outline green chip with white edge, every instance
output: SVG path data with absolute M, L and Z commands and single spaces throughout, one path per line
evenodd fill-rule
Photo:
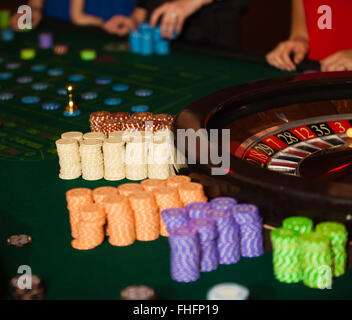
M 347 241 L 348 236 L 348 232 L 346 228 L 343 224 L 336 222 L 322 222 L 324 223 L 319 223 L 316 227 L 316 232 L 323 234 L 329 237 L 331 242 L 333 246 L 338 245 L 344 245 Z
M 310 232 L 313 230 L 313 221 L 310 219 L 306 217 L 298 216 L 292 216 L 294 217 L 290 217 L 283 220 L 283 227 L 300 233 L 302 234 Z

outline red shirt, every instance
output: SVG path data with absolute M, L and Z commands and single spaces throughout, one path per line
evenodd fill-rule
M 303 0 L 310 45 L 309 58 L 313 60 L 321 60 L 339 51 L 350 49 L 352 49 L 352 0 Z M 326 20 L 324 18 L 329 10 L 325 11 L 323 5 L 331 7 L 331 29 L 323 29 L 320 27 L 328 25 Z M 319 8 L 323 11 L 318 12 Z

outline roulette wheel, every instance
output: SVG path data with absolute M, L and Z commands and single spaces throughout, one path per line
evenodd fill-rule
M 232 196 L 243 202 L 255 203 L 260 207 L 264 220 L 266 248 L 270 250 L 269 231 L 279 226 L 285 217 L 296 215 L 306 216 L 317 222 L 330 220 L 344 223 L 350 232 L 352 228 L 352 152 L 346 132 L 352 125 L 352 72 L 339 72 L 337 73 L 313 73 L 263 80 L 225 89 L 211 94 L 192 103 L 177 115 L 173 128 L 174 134 L 179 129 L 207 129 L 200 132 L 196 148 L 190 148 L 175 135 L 176 146 L 184 151 L 184 156 L 188 158 L 187 169 L 189 175 L 203 184 L 209 197 L 222 196 Z M 209 151 L 212 143 L 209 138 L 210 129 L 230 129 L 230 142 L 224 142 L 220 134 L 217 143 L 218 155 L 229 154 L 229 167 L 223 169 L 223 175 L 212 175 L 212 169 L 221 167 L 209 155 L 206 161 L 200 159 L 204 149 L 200 148 L 200 143 L 205 141 Z

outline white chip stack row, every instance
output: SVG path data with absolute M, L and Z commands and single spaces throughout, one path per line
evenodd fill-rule
M 144 137 L 137 138 L 133 138 L 126 143 L 126 155 L 125 160 L 126 178 L 130 180 L 142 180 L 148 178 L 148 167 L 146 159 L 146 153 L 147 149 L 146 145 L 146 141 Z
M 153 140 L 149 147 L 148 162 L 148 177 L 151 179 L 166 179 L 169 177 L 170 173 L 169 165 L 170 161 L 170 146 L 167 139 L 153 139 Z
M 79 149 L 79 145 L 76 139 L 60 139 L 56 141 L 56 145 L 59 159 L 60 168 L 60 172 L 59 177 L 62 179 L 68 180 L 75 179 L 81 176 L 81 166 Z

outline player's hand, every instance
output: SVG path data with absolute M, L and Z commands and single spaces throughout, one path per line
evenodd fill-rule
M 84 26 L 101 26 L 104 24 L 104 20 L 102 18 L 92 15 L 85 14 L 81 14 L 72 19 L 74 24 Z
M 32 27 L 33 29 L 36 28 L 42 19 L 42 14 L 40 10 L 32 10 Z M 15 13 L 11 18 L 11 26 L 13 30 L 19 31 L 20 29 L 18 23 L 19 18 L 22 16 L 23 16 L 23 14 Z
M 309 50 L 309 44 L 307 40 L 300 39 L 298 40 L 289 40 L 282 42 L 272 51 L 266 55 L 266 59 L 269 64 L 278 68 L 282 70 L 292 71 L 296 70 L 296 65 L 303 61 L 304 57 L 305 57 Z M 290 56 L 293 52 L 294 56 L 293 62 L 290 57 Z
M 172 39 L 175 31 L 178 35 L 181 33 L 185 20 L 205 4 L 209 2 L 208 0 L 177 0 L 168 2 L 155 9 L 151 16 L 150 23 L 152 27 L 155 27 L 161 17 L 161 34 L 163 38 L 167 38 Z
M 340 71 L 352 71 L 352 50 L 343 50 L 345 51 L 340 51 L 334 54 L 333 54 L 321 61 L 321 71 L 325 72 Z
M 115 15 L 110 19 L 103 25 L 103 29 L 112 34 L 115 34 L 119 36 L 123 36 L 127 34 L 132 30 L 138 29 L 137 28 L 137 23 L 131 17 L 120 15 Z

